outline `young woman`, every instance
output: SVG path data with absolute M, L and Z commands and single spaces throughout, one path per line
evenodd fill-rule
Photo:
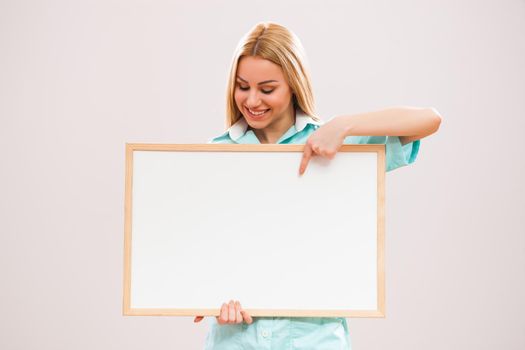
M 437 131 L 442 119 L 434 108 L 393 107 L 362 114 L 336 116 L 324 124 L 315 114 L 312 90 L 304 52 L 299 39 L 285 27 L 271 22 L 258 24 L 242 38 L 236 50 L 231 67 L 227 91 L 227 132 L 211 140 L 212 143 L 250 143 L 305 144 L 302 160 L 298 167 L 299 175 L 304 173 L 312 156 L 320 156 L 332 159 L 343 144 L 386 144 L 386 170 L 390 171 L 414 162 L 418 153 L 421 139 Z M 206 349 L 350 349 L 350 338 L 345 318 L 283 317 L 262 317 L 252 318 L 237 300 L 222 304 L 220 315 L 211 319 L 211 327 L 207 337 Z M 201 321 L 204 317 L 196 316 L 195 322 Z

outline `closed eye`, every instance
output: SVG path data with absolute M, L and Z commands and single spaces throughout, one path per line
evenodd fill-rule
M 269 90 L 261 89 L 261 93 L 262 92 L 265 94 L 269 94 L 273 92 L 274 90 L 275 89 Z M 239 86 L 239 88 L 240 90 L 245 91 L 249 90 L 249 87 L 243 87 Z

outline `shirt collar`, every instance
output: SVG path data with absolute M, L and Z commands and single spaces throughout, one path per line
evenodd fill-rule
M 244 135 L 245 135 L 248 128 L 248 125 L 244 117 L 240 117 L 238 121 L 233 124 L 228 130 L 229 135 L 232 140 L 236 142 L 238 140 Z M 296 133 L 300 132 L 309 124 L 317 125 L 321 125 L 321 123 L 315 120 L 310 116 L 304 113 L 301 109 L 296 109 L 296 116 L 295 125 Z

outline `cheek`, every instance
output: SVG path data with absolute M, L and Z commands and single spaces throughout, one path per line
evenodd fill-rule
M 236 103 L 238 107 L 242 102 L 243 98 L 242 93 L 240 93 L 237 91 L 235 91 L 234 96 L 235 103 Z
M 276 94 L 272 96 L 268 96 L 266 100 L 270 105 L 270 103 L 276 107 L 283 108 L 287 107 L 290 102 L 291 97 L 290 95 L 281 93 L 282 94 Z

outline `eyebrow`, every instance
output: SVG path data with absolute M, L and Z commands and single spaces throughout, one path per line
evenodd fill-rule
M 256 85 L 267 84 L 265 83 L 276 82 L 280 82 L 276 80 L 268 80 L 266 81 L 260 82 Z M 249 82 L 239 76 L 236 77 L 244 82 L 248 83 Z

